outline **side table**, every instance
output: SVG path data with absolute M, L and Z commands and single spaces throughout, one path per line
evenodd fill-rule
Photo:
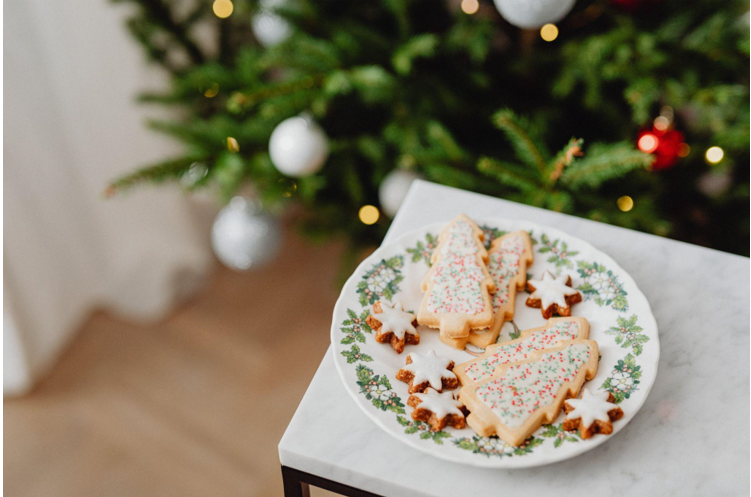
M 278 446 L 287 497 L 307 495 L 309 484 L 351 496 L 483 496 L 511 494 L 523 487 L 527 496 L 549 495 L 551 490 L 564 495 L 586 488 L 589 494 L 617 495 L 749 495 L 749 259 L 646 234 L 421 181 L 415 181 L 383 242 L 426 224 L 449 220 L 462 212 L 475 217 L 500 217 L 525 219 L 565 230 L 611 255 L 633 277 L 650 302 L 660 331 L 661 357 L 657 379 L 647 401 L 633 421 L 609 442 L 576 458 L 547 466 L 517 470 L 491 470 L 455 464 L 426 455 L 393 439 L 369 420 L 345 391 L 334 364 L 330 347 Z

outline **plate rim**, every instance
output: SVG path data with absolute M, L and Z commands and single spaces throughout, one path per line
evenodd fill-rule
M 334 307 L 330 332 L 333 358 L 337 372 L 346 390 L 362 412 L 382 430 L 398 441 L 421 452 L 436 458 L 458 464 L 485 468 L 502 469 L 530 468 L 548 465 L 577 457 L 598 447 L 622 431 L 640 411 L 646 402 L 657 378 L 661 353 L 659 330 L 650 302 L 631 275 L 606 252 L 596 247 L 584 239 L 554 227 L 523 219 L 496 217 L 471 217 L 477 225 L 492 225 L 505 222 L 524 223 L 528 230 L 550 231 L 564 235 L 581 244 L 586 248 L 602 255 L 606 258 L 603 262 L 608 264 L 608 268 L 624 278 L 624 283 L 630 282 L 643 298 L 648 312 L 649 324 L 653 325 L 655 332 L 654 337 L 656 348 L 652 381 L 648 386 L 640 382 L 643 393 L 641 400 L 630 405 L 636 406 L 630 419 L 611 435 L 601 437 L 585 445 L 583 450 L 573 453 L 562 452 L 537 461 L 533 458 L 520 457 L 491 459 L 474 459 L 453 457 L 447 452 L 430 450 L 431 445 L 415 443 L 420 439 L 415 440 L 404 438 L 403 434 L 395 432 L 361 402 L 361 396 L 349 386 L 344 365 L 336 353 L 337 343 L 337 323 L 335 319 L 339 312 L 345 297 L 345 291 L 365 266 L 372 264 L 382 257 L 383 252 L 420 232 L 427 232 L 434 228 L 439 232 L 450 221 L 429 223 L 403 233 L 386 244 L 381 245 L 358 265 L 345 282 Z

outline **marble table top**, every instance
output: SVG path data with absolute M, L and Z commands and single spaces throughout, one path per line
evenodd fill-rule
M 580 456 L 555 464 L 530 469 L 490 470 L 456 464 L 434 458 L 397 441 L 377 427 L 358 407 L 342 386 L 329 349 L 278 446 L 281 464 L 385 496 L 419 496 L 498 495 L 523 489 L 525 496 L 544 495 L 554 490 L 563 495 L 578 490 L 605 495 L 749 495 L 749 259 L 675 241 L 421 181 L 415 181 L 384 242 L 426 224 L 450 220 L 461 212 L 478 217 L 494 216 L 529 220 L 558 228 L 583 239 L 612 256 L 632 276 L 649 301 L 659 327 L 661 354 L 657 378 L 646 403 L 631 423 L 609 441 Z

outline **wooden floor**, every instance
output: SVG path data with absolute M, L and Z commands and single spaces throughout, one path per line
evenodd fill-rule
M 51 373 L 26 397 L 4 402 L 4 492 L 10 496 L 277 496 L 282 494 L 277 445 L 329 343 L 330 317 L 337 294 L 335 285 L 341 249 L 334 245 L 312 248 L 290 234 L 282 255 L 272 266 L 242 275 L 220 269 L 203 293 L 180 308 L 164 322 L 146 325 L 130 323 L 103 313 L 94 315 Z

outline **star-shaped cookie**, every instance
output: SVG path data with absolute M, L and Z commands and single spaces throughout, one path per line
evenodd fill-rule
M 455 362 L 447 358 L 437 356 L 433 350 L 429 350 L 424 354 L 420 354 L 413 352 L 409 354 L 406 359 L 406 365 L 396 373 L 396 378 L 399 380 L 409 384 L 409 394 L 425 391 L 430 387 L 441 393 L 444 389 L 451 390 L 455 389 L 460 385 L 456 376 L 452 371 Z
M 411 415 L 412 419 L 426 422 L 430 425 L 432 431 L 439 431 L 448 426 L 461 429 L 466 426 L 466 417 L 467 410 L 460 401 L 454 398 L 453 392 L 446 392 L 440 393 L 429 387 L 424 393 L 417 393 L 410 396 L 407 402 L 414 409 Z
M 555 314 L 562 316 L 571 316 L 571 305 L 582 301 L 581 293 L 572 288 L 572 281 L 570 276 L 566 275 L 562 275 L 557 277 L 546 270 L 541 279 L 537 280 L 533 279 L 527 282 L 527 291 L 531 294 L 526 302 L 527 306 L 535 308 L 541 308 L 543 319 L 549 319 Z
M 404 311 L 401 303 L 397 302 L 390 307 L 388 303 L 377 301 L 372 308 L 373 313 L 366 320 L 367 324 L 376 332 L 375 337 L 376 341 L 380 343 L 390 343 L 393 349 L 399 354 L 403 352 L 406 344 L 419 344 L 420 339 L 419 334 L 416 329 L 417 323 L 415 315 L 409 312 Z
M 564 430 L 571 431 L 579 430 L 582 439 L 587 439 L 598 433 L 609 434 L 613 432 L 612 422 L 623 417 L 623 411 L 614 403 L 614 397 L 612 393 L 605 391 L 592 393 L 587 389 L 583 389 L 582 397 L 578 399 L 569 399 L 565 401 L 563 407 L 566 414 L 566 418 L 562 426 Z

